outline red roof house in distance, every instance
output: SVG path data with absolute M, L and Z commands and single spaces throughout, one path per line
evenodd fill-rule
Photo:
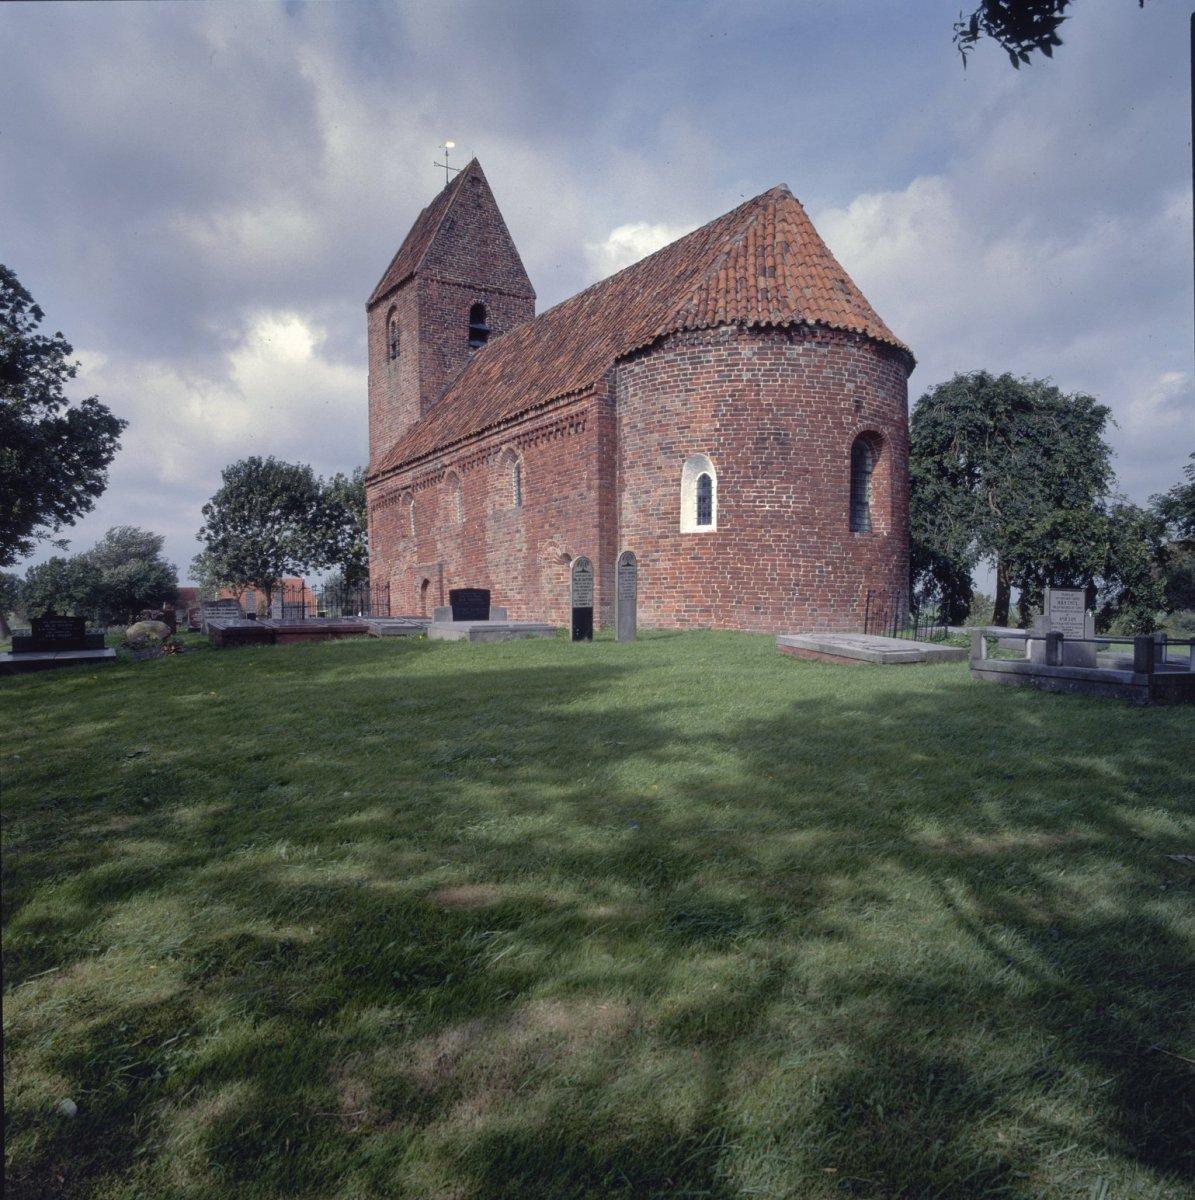
M 536 317 L 534 291 L 479 164 L 474 159 L 421 213 L 368 302 L 370 463 L 367 484 L 372 585 L 391 584 L 391 610 L 429 613 L 456 586 L 488 587 L 513 618 L 568 622 L 570 560 L 584 554 L 594 562 L 597 614 L 604 625 L 613 621 L 614 561 L 626 549 L 639 557 L 639 624 L 771 631 L 859 627 L 868 591 L 890 593 L 907 583 L 907 378 L 915 362 L 838 264 L 787 187 L 774 188 Z

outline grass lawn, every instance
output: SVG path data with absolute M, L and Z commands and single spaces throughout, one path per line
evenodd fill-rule
M 381 641 L 190 653 L 161 661 L 1 680 L 6 1168 L 9 1196 L 410 1198 L 733 1197 L 988 1197 L 1147 1200 L 1195 1195 L 1192 1015 L 1193 870 L 1166 855 L 1195 852 L 1195 709 L 1151 709 L 970 682 L 964 663 L 887 669 L 802 663 L 776 655 L 769 637 L 653 633 L 630 645 L 544 641 L 493 646 Z

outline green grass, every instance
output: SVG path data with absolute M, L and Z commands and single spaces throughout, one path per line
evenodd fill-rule
M 971 683 L 964 664 L 885 669 L 794 662 L 761 636 L 653 633 L 634 644 L 358 642 L 217 652 L 0 681 L 3 805 L 6 1168 L 9 1196 L 423 1198 L 705 1197 L 1171 1198 L 1192 1196 L 1192 872 L 1166 855 L 1195 851 L 1193 713 Z M 66 1096 L 79 1105 L 73 1120 L 55 1111 Z

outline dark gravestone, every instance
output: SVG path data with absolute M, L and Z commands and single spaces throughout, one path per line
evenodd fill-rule
M 453 621 L 488 621 L 490 616 L 490 593 L 489 589 L 473 588 L 450 589 L 449 598 Z
M 632 551 L 625 551 L 617 558 L 616 569 L 616 641 L 635 641 L 637 629 L 637 583 L 638 571 L 637 558 Z
M 31 635 L 15 635 L 12 640 L 13 653 L 40 653 L 100 649 L 104 649 L 104 637 L 103 633 L 87 634 L 85 618 L 48 613 L 43 616 L 31 618 Z
M 573 561 L 571 576 L 571 603 L 572 617 L 571 640 L 593 640 L 593 616 L 594 582 L 593 567 L 590 559 L 584 556 L 579 556 Z

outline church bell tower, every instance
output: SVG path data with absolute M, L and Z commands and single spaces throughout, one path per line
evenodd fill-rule
M 446 388 L 489 342 L 535 316 L 535 292 L 478 161 L 474 159 L 454 176 L 418 217 L 368 302 L 370 462 L 375 464 L 432 407 Z

